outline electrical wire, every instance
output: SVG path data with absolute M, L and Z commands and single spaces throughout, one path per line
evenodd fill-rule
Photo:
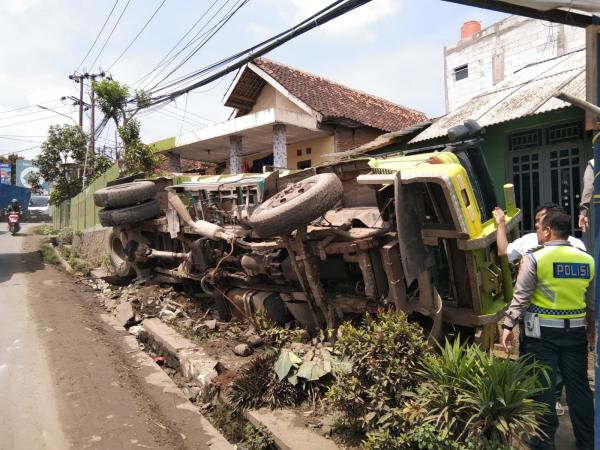
M 216 31 L 213 32 L 217 26 L 222 27 L 235 13 L 239 8 L 249 0 L 240 0 L 244 3 L 236 9 L 232 14 L 231 12 L 237 3 L 225 13 L 221 19 L 211 28 L 202 33 L 212 21 L 232 0 L 227 0 L 210 18 L 204 25 L 188 42 L 183 48 L 174 55 L 160 71 L 147 82 L 145 83 L 145 87 L 158 78 L 167 68 L 170 63 L 193 44 L 211 33 L 213 34 L 207 38 L 204 43 L 201 43 L 186 56 L 184 58 L 183 62 L 181 62 L 173 69 L 160 81 L 150 88 L 151 90 L 161 83 L 182 66 L 192 56 L 209 41 L 216 32 Z
M 165 94 L 156 95 L 149 105 L 154 105 L 171 100 L 192 90 L 210 83 L 227 74 L 240 68 L 252 60 L 265 54 L 288 41 L 355 9 L 371 1 L 372 0 L 337 0 L 307 19 L 277 35 L 243 51 L 208 66 L 198 71 L 155 90 L 151 94 L 175 87 L 185 82 L 214 71 L 232 61 L 236 62 L 201 80 L 190 85 Z
M 7 113 L 21 110 L 25 109 L 32 108 L 36 107 L 36 105 L 28 105 L 26 106 L 20 107 L 9 110 L 4 111 L 0 111 L 0 115 L 6 114 Z M 49 100 L 47 101 L 36 104 L 40 105 L 44 105 L 55 102 L 60 101 L 58 100 Z
M 95 64 L 104 50 L 109 41 L 113 34 L 116 28 L 120 22 L 131 1 L 132 0 L 127 0 L 127 2 L 124 7 L 120 14 L 111 31 L 100 50 L 96 57 L 90 66 L 91 69 Z
M 24 142 L 41 144 L 44 141 L 36 141 L 24 139 L 15 138 L 3 136 L 0 135 L 0 139 L 5 140 L 10 140 Z
M 35 146 L 10 152 L 1 154 L 0 156 L 7 156 L 20 153 L 38 148 L 40 148 L 40 146 L 38 145 L 36 146 Z
M 106 70 L 109 71 L 122 57 L 130 48 L 136 41 L 153 19 L 160 10 L 167 0 L 163 0 L 151 16 L 146 22 L 140 30 L 129 44 L 117 58 Z
M 101 28 L 89 49 L 88 50 L 86 54 L 74 72 L 77 72 L 81 67 L 91 52 L 105 28 L 116 7 L 120 0 L 116 0 Z
M 250 1 L 248 0 L 241 0 L 233 6 L 228 12 L 226 16 L 211 29 L 207 31 L 211 33 L 204 39 L 173 69 L 164 77 L 150 89 L 151 91 L 165 81 L 178 70 L 203 48 L 222 27 L 226 25 L 237 12 Z
M 194 23 L 178 41 L 166 54 L 151 70 L 151 71 L 144 75 L 133 83 L 131 86 L 135 86 L 139 83 L 143 84 L 150 75 L 159 68 L 163 65 L 163 63 L 167 58 L 203 19 L 219 0 L 214 0 L 212 4 L 209 7 Z

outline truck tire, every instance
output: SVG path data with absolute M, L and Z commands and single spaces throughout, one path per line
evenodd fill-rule
M 135 272 L 131 263 L 127 258 L 125 253 L 123 244 L 120 237 L 120 233 L 114 230 L 109 239 L 109 248 L 110 246 L 109 258 L 114 274 L 120 277 L 129 277 L 135 275 Z
M 156 188 L 154 183 L 150 181 L 143 181 L 139 182 L 131 182 L 107 187 L 99 190 L 94 193 L 94 201 L 96 206 L 114 209 L 134 205 L 138 203 L 144 202 L 154 197 L 156 193 Z
M 334 206 L 342 198 L 343 188 L 340 180 L 334 173 L 326 173 L 312 176 L 288 186 L 261 204 L 253 213 L 249 220 L 249 224 L 258 235 L 265 238 L 286 235 L 298 227 L 306 224 L 319 217 Z
M 101 224 L 106 227 L 117 226 L 128 224 L 132 224 L 155 218 L 160 212 L 158 201 L 155 198 L 146 202 L 131 206 L 115 209 L 101 209 L 98 213 Z

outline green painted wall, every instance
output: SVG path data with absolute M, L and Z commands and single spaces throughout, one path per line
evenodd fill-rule
M 60 206 L 53 209 L 53 224 L 54 228 L 59 229 L 66 227 L 70 227 L 75 231 L 82 231 L 94 227 L 100 223 L 97 212 L 100 209 L 94 205 L 93 195 L 96 191 L 105 187 L 108 182 L 117 178 L 119 174 L 118 166 L 116 163 L 106 172 L 95 180 L 81 193 L 69 200 L 62 203 Z
M 508 151 L 508 136 L 513 133 L 541 126 L 546 126 L 550 125 L 554 122 L 562 122 L 584 120 L 585 116 L 584 111 L 578 108 L 571 107 L 511 121 L 486 128 L 485 139 L 482 148 L 484 154 L 494 183 L 497 196 L 499 201 L 503 203 L 503 194 L 502 187 L 504 183 L 509 182 Z

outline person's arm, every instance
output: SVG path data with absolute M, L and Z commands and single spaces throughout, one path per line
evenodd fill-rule
M 493 215 L 497 224 L 496 240 L 497 244 L 498 255 L 503 256 L 507 255 L 508 242 L 506 233 L 505 214 L 501 208 L 497 207 L 493 210 Z
M 530 305 L 531 297 L 537 285 L 537 274 L 533 256 L 530 254 L 522 258 L 521 266 L 517 277 L 512 300 L 505 314 L 505 318 L 502 326 L 503 330 L 502 341 L 503 346 L 508 349 L 513 338 L 512 330 L 517 323 L 519 319 Z
M 589 209 L 594 187 L 594 170 L 592 165 L 588 163 L 585 170 L 583 178 L 583 188 L 580 201 L 579 210 L 579 217 L 578 224 L 582 231 L 586 232 L 589 225 Z

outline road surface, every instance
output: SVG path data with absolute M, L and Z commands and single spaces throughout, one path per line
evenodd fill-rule
M 25 225 L 21 235 L 14 237 L 5 231 L 5 225 L 0 223 L 0 400 L 0 450 L 59 449 L 151 449 L 210 448 L 207 444 L 211 437 L 198 421 L 199 415 L 181 400 L 179 393 L 164 393 L 173 390 L 168 384 L 156 382 L 164 373 L 154 365 L 143 362 L 144 355 L 131 346 L 131 337 L 122 329 L 112 326 L 102 319 L 103 311 L 95 304 L 93 294 L 53 267 L 45 267 L 38 252 L 38 237 L 31 234 L 32 225 Z

